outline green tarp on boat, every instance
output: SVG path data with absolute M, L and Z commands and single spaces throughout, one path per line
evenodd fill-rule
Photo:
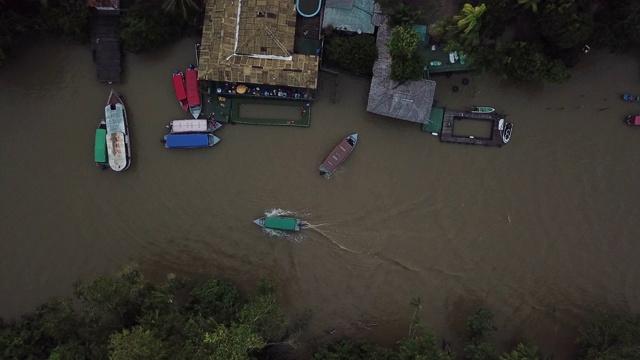
M 296 231 L 297 221 L 295 218 L 277 217 L 266 217 L 265 219 L 264 226 L 267 228 L 282 230 Z
M 104 129 L 97 129 L 95 135 L 95 146 L 94 157 L 96 163 L 107 163 L 107 152 L 106 137 L 107 131 Z

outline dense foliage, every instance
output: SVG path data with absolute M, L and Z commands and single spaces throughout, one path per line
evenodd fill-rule
M 260 280 L 249 298 L 243 297 L 231 282 L 214 278 L 198 282 L 170 275 L 162 285 L 145 280 L 136 266 L 128 266 L 114 277 L 99 277 L 87 285 L 79 282 L 74 285 L 75 298 L 64 298 L 47 302 L 14 322 L 4 324 L 0 318 L 0 359 L 46 359 L 50 360 L 85 359 L 138 360 L 286 359 L 285 350 L 297 348 L 302 331 L 311 315 L 307 313 L 291 323 L 274 296 L 277 289 L 272 281 Z M 445 340 L 439 341 L 435 333 L 424 329 L 420 319 L 421 301 L 417 298 L 412 300 L 413 313 L 410 320 L 408 336 L 399 340 L 393 348 L 387 348 L 365 341 L 342 337 L 318 346 L 311 357 L 315 360 L 451 360 L 463 358 L 467 360 L 549 360 L 534 343 L 522 342 L 500 356 L 491 337 L 497 329 L 493 322 L 494 315 L 489 309 L 480 308 L 469 317 L 461 344 L 461 357 L 456 355 Z M 594 319 L 580 329 L 578 343 L 580 347 L 579 360 L 636 360 L 640 358 L 640 315 L 626 317 L 599 310 Z
M 463 5 L 458 14 L 431 27 L 432 38 L 446 42 L 446 49 L 464 54 L 475 68 L 492 70 L 500 76 L 519 82 L 544 81 L 562 83 L 570 78 L 569 68 L 575 66 L 581 57 L 593 47 L 608 47 L 613 51 L 628 51 L 640 45 L 637 34 L 640 30 L 640 2 L 631 0 L 598 2 L 594 0 L 519 0 L 515 1 L 485 0 Z
M 581 328 L 578 342 L 581 348 L 579 359 L 586 360 L 617 360 L 640 359 L 640 315 L 630 316 L 626 317 L 608 312 L 603 310 L 598 310 L 594 320 Z
M 143 278 L 136 267 L 124 269 L 117 277 L 101 277 L 88 284 L 76 283 L 75 288 L 76 306 L 71 298 L 51 301 L 38 307 L 34 313 L 25 315 L 15 323 L 3 325 L 0 329 L 0 359 L 108 359 L 246 359 L 265 350 L 273 343 L 293 345 L 300 328 L 291 326 L 281 307 L 275 302 L 275 285 L 265 280 L 259 282 L 251 299 L 244 300 L 233 285 L 227 281 L 212 279 L 193 287 L 184 279 L 170 276 L 164 284 L 157 285 Z
M 120 32 L 120 36 L 125 49 L 134 52 L 143 52 L 158 48 L 162 45 L 177 39 L 183 35 L 180 26 L 177 15 L 170 16 L 161 8 L 149 2 L 136 2 L 121 19 Z
M 376 37 L 369 35 L 355 35 L 351 36 L 335 34 L 334 32 L 328 41 L 326 56 L 326 61 L 334 64 L 350 72 L 360 75 L 370 75 L 378 55 L 376 44 Z
M 391 57 L 391 79 L 397 82 L 402 83 L 411 80 L 423 79 L 423 67 L 424 61 L 418 51 L 418 47 L 420 40 L 419 34 L 408 25 L 403 25 L 393 28 L 390 41 L 387 45 L 389 49 L 389 53 Z

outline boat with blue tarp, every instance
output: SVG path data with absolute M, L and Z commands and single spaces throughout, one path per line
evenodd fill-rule
M 308 223 L 299 219 L 290 217 L 283 217 L 274 216 L 270 217 L 262 217 L 252 221 L 257 225 L 264 228 L 275 230 L 294 231 L 298 231 L 302 229 L 306 228 L 310 225 Z
M 182 133 L 184 134 L 171 134 L 165 135 L 163 141 L 166 148 L 196 148 L 209 147 L 213 146 L 219 142 L 221 139 L 209 133 L 196 133 L 188 134 Z

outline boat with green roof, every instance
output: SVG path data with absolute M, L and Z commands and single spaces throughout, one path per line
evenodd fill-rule
M 310 225 L 308 223 L 299 219 L 290 217 L 262 217 L 252 221 L 257 225 L 263 228 L 275 230 L 292 231 L 298 231 L 302 229 L 306 228 Z
M 106 122 L 103 118 L 99 124 L 96 130 L 95 135 L 94 156 L 94 160 L 97 166 L 104 170 L 109 167 L 107 151 L 106 139 L 107 133 L 106 126 Z

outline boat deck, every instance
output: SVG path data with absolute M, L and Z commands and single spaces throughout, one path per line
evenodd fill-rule
M 430 114 L 429 119 L 426 123 L 422 124 L 422 131 L 431 133 L 436 136 L 440 134 L 442 131 L 443 122 L 444 118 L 445 108 L 432 107 Z
M 308 103 L 297 101 L 269 99 L 255 99 L 233 98 L 231 104 L 230 121 L 233 123 L 259 125 L 292 126 L 301 127 L 309 127 L 311 115 L 311 105 Z M 242 105 L 258 105 L 284 107 L 283 112 L 288 113 L 293 112 L 301 114 L 294 119 L 268 117 L 241 117 L 241 109 Z M 231 100 L 227 98 L 227 103 Z
M 442 131 L 440 135 L 440 141 L 445 142 L 478 145 L 501 147 L 504 143 L 498 127 L 500 116 L 494 113 L 487 114 L 451 111 L 445 111 L 442 126 Z M 492 124 L 491 134 L 489 138 L 483 138 L 471 136 L 458 136 L 454 135 L 455 122 L 464 120 L 491 121 Z

